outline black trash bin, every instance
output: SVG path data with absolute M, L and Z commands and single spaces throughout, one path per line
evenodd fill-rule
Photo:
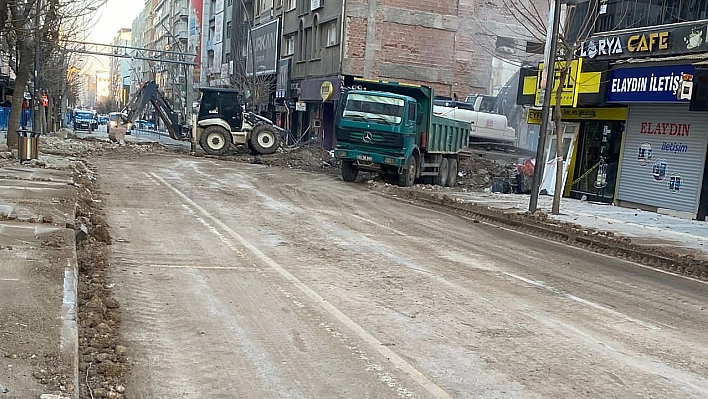
M 28 161 L 32 159 L 37 159 L 38 155 L 38 149 L 39 137 L 40 133 L 26 130 L 17 130 L 18 138 L 18 157 L 21 163 Z

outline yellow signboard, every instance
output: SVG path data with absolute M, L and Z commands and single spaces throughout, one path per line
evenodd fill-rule
M 588 93 L 599 93 L 601 80 L 601 72 L 582 72 L 582 59 L 571 60 L 565 80 L 561 85 L 560 78 L 561 72 L 566 65 L 566 61 L 559 61 L 555 63 L 554 86 L 550 101 L 551 106 L 556 104 L 556 94 L 560 85 L 562 87 L 561 96 L 561 105 L 565 107 L 576 107 L 579 94 Z M 541 72 L 543 69 L 543 62 L 539 66 L 539 71 L 537 76 L 525 76 L 523 83 L 523 95 L 531 95 L 535 94 L 535 102 L 537 106 L 541 106 L 541 91 L 545 89 L 541 85 Z
M 596 107 L 591 108 L 562 108 L 562 119 L 567 121 L 588 120 L 621 121 L 627 120 L 627 108 Z
M 529 124 L 540 125 L 542 122 L 542 110 L 533 109 L 529 109 L 528 111 L 527 118 L 527 123 Z
M 332 83 L 329 81 L 323 81 L 320 88 L 322 100 L 325 101 L 329 100 L 334 92 Z
M 627 117 L 627 108 L 596 107 L 588 108 L 570 108 L 564 107 L 561 109 L 562 113 L 562 120 L 567 121 L 593 120 L 614 121 L 624 121 Z M 534 109 L 528 109 L 527 122 L 529 124 L 540 125 L 542 121 L 542 110 Z

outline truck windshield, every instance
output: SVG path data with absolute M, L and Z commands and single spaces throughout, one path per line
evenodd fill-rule
M 404 100 L 399 98 L 394 98 L 371 94 L 355 93 L 350 93 L 347 97 L 346 103 L 341 118 L 353 120 L 360 120 L 376 122 L 381 122 L 387 124 L 396 125 L 401 123 L 404 110 Z

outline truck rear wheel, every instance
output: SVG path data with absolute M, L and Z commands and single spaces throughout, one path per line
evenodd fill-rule
M 457 159 L 450 159 L 448 169 L 449 167 L 449 172 L 447 182 L 447 186 L 450 187 L 455 187 L 457 183 L 458 171 L 458 163 Z
M 228 132 L 220 126 L 210 126 L 205 129 L 200 138 L 200 145 L 206 154 L 211 155 L 222 155 L 226 154 L 230 147 L 231 141 L 230 132 Z
M 439 167 L 439 171 L 438 175 L 434 179 L 434 184 L 441 186 L 446 186 L 448 181 L 449 169 L 449 164 L 447 158 L 442 158 Z
M 341 165 L 341 169 L 342 179 L 347 182 L 352 182 L 356 180 L 358 173 L 358 169 L 354 163 L 350 160 L 343 160 Z
M 411 157 L 407 160 L 405 168 L 399 176 L 399 186 L 406 187 L 412 186 L 415 182 L 417 171 L 417 162 L 415 157 Z
M 280 144 L 279 134 L 276 128 L 272 126 L 264 124 L 261 124 L 252 129 L 250 140 L 251 147 L 260 154 L 271 154 L 277 151 Z

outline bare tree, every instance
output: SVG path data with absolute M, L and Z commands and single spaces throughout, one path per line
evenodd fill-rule
M 593 31 L 597 16 L 598 0 L 579 0 L 565 6 L 565 16 L 560 25 L 557 40 L 558 52 L 551 55 L 551 65 L 544 66 L 544 68 L 552 68 L 557 87 L 554 93 L 555 103 L 553 107 L 554 127 L 556 139 L 555 157 L 556 163 L 556 177 L 552 208 L 552 214 L 560 214 L 560 200 L 562 196 L 563 188 L 564 155 L 562 113 L 561 100 L 564 84 L 569 78 L 574 79 L 569 74 L 572 66 L 572 62 L 580 45 Z M 546 33 L 552 27 L 546 26 L 546 16 L 539 13 L 533 2 L 503 0 L 506 7 L 510 10 L 513 17 L 528 29 L 532 36 L 538 38 L 546 37 Z M 583 15 L 576 15 L 578 3 L 589 3 L 587 7 L 583 7 Z M 577 24 L 580 20 L 580 26 L 574 26 L 571 32 L 571 21 Z M 536 159 L 537 168 L 543 160 Z M 547 132 L 540 132 L 541 135 Z
M 0 0 L 0 22 L 2 22 L 3 44 L 10 54 L 10 66 L 15 73 L 15 89 L 8 127 L 7 146 L 13 148 L 17 147 L 17 137 L 16 132 L 20 124 L 22 97 L 28 83 L 32 80 L 35 90 L 32 91 L 35 104 L 42 101 L 36 95 L 43 83 L 48 92 L 56 92 L 56 82 L 67 79 L 60 73 L 54 74 L 58 71 L 67 71 L 66 53 L 65 40 L 75 35 L 83 29 L 81 21 L 91 14 L 100 5 L 106 0 L 92 0 L 75 2 L 70 0 Z M 31 79 L 36 65 L 43 74 L 37 79 Z M 37 106 L 36 110 L 42 110 L 44 106 Z M 40 118 L 40 125 L 45 124 L 44 120 Z M 45 112 L 40 112 L 39 116 L 43 117 Z M 35 130 L 43 128 L 36 125 Z

